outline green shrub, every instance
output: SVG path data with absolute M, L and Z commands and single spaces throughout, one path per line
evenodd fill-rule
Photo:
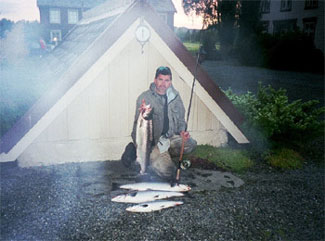
M 302 156 L 294 150 L 285 148 L 281 148 L 281 149 L 276 150 L 266 158 L 270 165 L 276 168 L 283 169 L 283 170 L 288 169 L 297 169 L 302 167 L 303 165 L 304 160 Z
M 270 86 L 266 87 L 259 84 L 258 92 L 256 96 L 249 92 L 243 95 L 234 95 L 231 90 L 224 91 L 226 94 L 238 109 L 246 118 L 246 122 L 243 126 L 244 132 L 247 133 L 249 139 L 254 143 L 270 141 L 272 147 L 280 145 L 301 147 L 303 145 L 307 142 L 324 134 L 324 121 L 319 118 L 325 111 L 324 107 L 318 108 L 317 106 L 319 102 L 315 100 L 304 102 L 297 100 L 290 103 L 286 94 L 286 90 L 282 89 L 276 90 Z M 259 133 L 257 136 L 250 136 L 253 129 L 254 134 Z
M 253 161 L 249 157 L 248 152 L 244 150 L 238 150 L 225 147 L 218 148 L 208 145 L 198 145 L 194 152 L 187 156 L 190 160 L 192 157 L 205 159 L 215 164 L 219 167 L 229 170 L 239 172 L 244 170 L 254 165 Z

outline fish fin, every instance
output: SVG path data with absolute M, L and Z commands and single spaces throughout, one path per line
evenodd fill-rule
M 133 197 L 135 197 L 138 193 L 139 192 L 136 192 L 128 194 Z

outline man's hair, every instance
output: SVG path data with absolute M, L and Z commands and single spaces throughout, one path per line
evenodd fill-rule
M 160 74 L 165 75 L 169 75 L 170 77 L 170 79 L 172 79 L 172 75 L 171 71 L 169 67 L 161 66 L 157 68 L 155 76 L 155 80 L 159 75 Z

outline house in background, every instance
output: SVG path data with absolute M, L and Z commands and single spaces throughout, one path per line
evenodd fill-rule
M 321 49 L 324 54 L 324 0 L 298 0 L 300 1 L 292 0 L 261 0 L 261 12 L 262 16 L 261 18 L 265 31 L 271 34 L 292 31 L 298 29 L 308 34 L 314 41 L 316 48 Z
M 56 43 L 61 41 L 63 37 L 83 16 L 83 12 L 92 8 L 99 4 L 103 3 L 106 0 L 73 0 L 69 1 L 63 0 L 37 0 L 37 5 L 39 9 L 40 13 L 40 22 L 44 28 L 44 40 L 49 43 Z
M 100 10 L 98 9 L 90 11 L 89 15 L 100 12 L 110 12 L 112 9 L 120 7 L 120 5 L 130 5 L 134 0 L 118 0 L 120 1 L 112 0 L 37 0 L 37 5 L 40 12 L 40 22 L 44 27 L 44 34 L 43 39 L 47 42 L 55 45 L 63 39 L 63 38 L 76 23 L 81 20 L 88 10 L 100 5 Z M 147 0 L 150 5 L 156 10 L 158 14 L 163 20 L 166 23 L 174 30 L 174 15 L 176 10 L 171 0 Z

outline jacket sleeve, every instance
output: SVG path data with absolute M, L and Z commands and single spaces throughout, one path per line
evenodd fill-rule
M 186 125 L 187 125 L 185 121 L 185 108 L 182 100 L 180 96 L 178 94 L 177 101 L 177 106 L 179 118 L 178 117 L 177 130 L 179 134 L 180 132 L 185 130 L 186 129 Z

